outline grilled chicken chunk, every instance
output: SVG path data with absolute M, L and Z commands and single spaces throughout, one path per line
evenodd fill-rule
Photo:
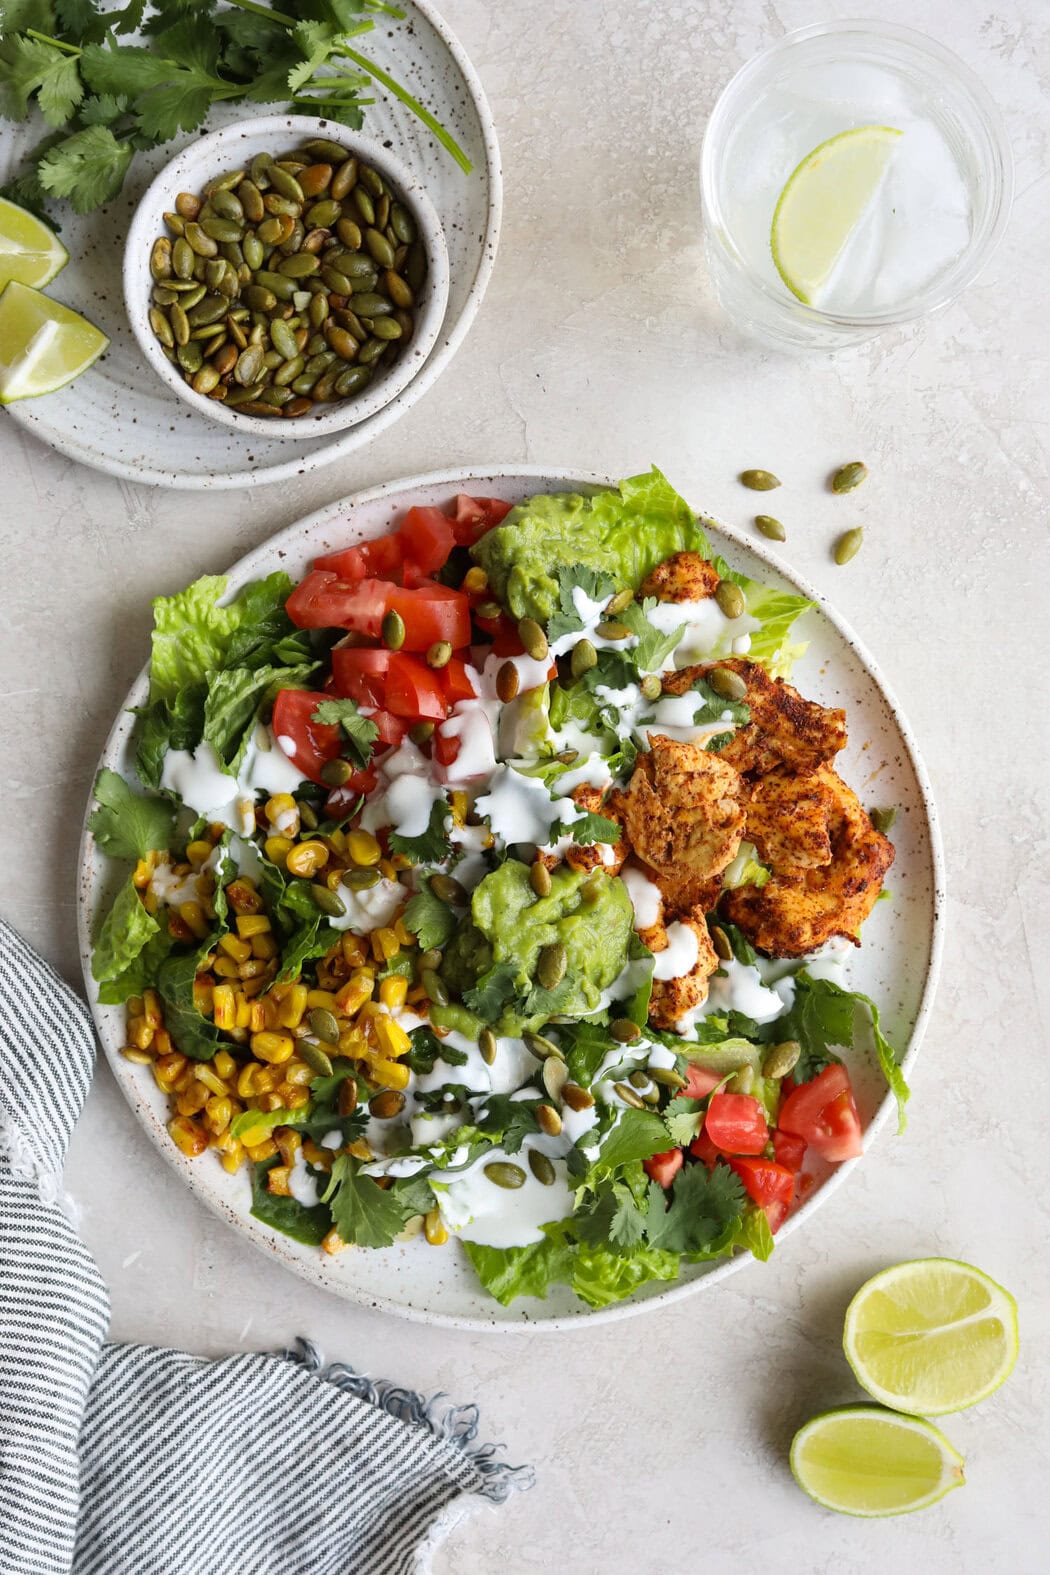
M 676 911 L 691 909 L 710 895 L 712 885 L 737 853 L 743 832 L 745 787 L 738 772 L 720 757 L 696 745 L 653 734 L 649 752 L 640 755 L 626 792 L 610 797 L 617 800 L 630 847 L 642 862 L 651 866 L 669 909 Z

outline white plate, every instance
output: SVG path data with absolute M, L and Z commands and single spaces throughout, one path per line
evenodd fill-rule
M 129 480 L 187 489 L 245 487 L 294 478 L 360 449 L 399 418 L 410 390 L 412 402 L 433 385 L 463 341 L 485 293 L 494 262 L 502 214 L 502 175 L 493 119 L 483 89 L 461 46 L 428 0 L 401 0 L 406 20 L 396 24 L 380 17 L 361 49 L 405 85 L 452 132 L 475 166 L 466 176 L 416 117 L 381 87 L 365 111 L 363 135 L 390 146 L 428 192 L 441 221 L 449 253 L 450 289 L 447 311 L 434 349 L 408 389 L 372 416 L 343 433 L 295 442 L 234 432 L 194 410 L 163 386 L 135 343 L 124 309 L 121 279 L 125 234 L 137 202 L 154 175 L 190 137 L 137 156 L 122 194 L 103 211 L 78 218 L 66 205 L 55 205 L 71 260 L 46 292 L 84 314 L 111 338 L 110 348 L 91 369 L 61 392 L 7 406 L 7 416 L 59 451 L 83 463 Z M 0 183 L 42 135 L 42 122 L 0 123 Z M 208 130 L 267 109 L 241 103 L 213 116 Z
M 275 1233 L 251 1217 L 247 1175 L 228 1176 L 211 1154 L 191 1161 L 178 1152 L 165 1131 L 168 1106 L 148 1070 L 122 1058 L 124 1009 L 100 1007 L 90 972 L 90 938 L 108 907 L 119 873 L 98 853 L 85 827 L 80 856 L 79 929 L 85 980 L 99 1035 L 117 1081 L 150 1138 L 198 1197 L 280 1263 L 339 1296 L 423 1322 L 478 1329 L 557 1328 L 614 1319 L 709 1288 L 751 1260 L 745 1253 L 709 1267 L 689 1266 L 674 1285 L 645 1288 L 628 1302 L 590 1311 L 564 1287 L 554 1287 L 546 1300 L 520 1299 L 503 1309 L 483 1292 L 458 1245 L 435 1249 L 420 1239 L 382 1251 L 349 1250 L 333 1258 Z M 911 1068 L 929 1010 L 940 958 L 943 900 L 942 854 L 930 786 L 910 732 L 872 660 L 834 612 L 824 603 L 800 624 L 811 645 L 794 678 L 805 696 L 846 708 L 850 736 L 840 771 L 868 804 L 896 805 L 900 812 L 893 833 L 897 857 L 888 879 L 893 901 L 879 903 L 865 926 L 865 944 L 849 962 L 848 984 L 872 996 L 882 1009 L 884 1029 Z M 609 480 L 521 467 L 509 470 L 443 472 L 391 483 L 347 498 L 299 521 L 242 559 L 230 572 L 230 592 L 278 567 L 300 577 L 317 554 L 380 534 L 412 503 L 444 505 L 460 490 L 517 501 L 538 491 L 591 490 Z M 742 571 L 821 601 L 812 587 L 777 568 L 766 551 L 719 528 L 712 542 Z M 895 1115 L 875 1061 L 854 1057 L 850 1066 L 867 1141 Z M 148 679 L 145 669 L 125 702 L 99 762 L 135 781 L 130 743 L 134 720 L 127 709 L 145 702 Z M 779 1237 L 801 1227 L 819 1203 L 859 1160 L 826 1169 Z

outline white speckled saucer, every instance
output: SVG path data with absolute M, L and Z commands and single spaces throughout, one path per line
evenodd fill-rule
M 406 18 L 398 24 L 381 17 L 361 47 L 419 98 L 454 135 L 475 166 L 466 176 L 416 117 L 381 87 L 365 111 L 363 134 L 394 152 L 427 192 L 440 219 L 448 251 L 450 283 L 447 309 L 434 347 L 418 373 L 396 398 L 345 432 L 293 441 L 230 430 L 193 408 L 159 382 L 135 340 L 125 313 L 121 280 L 125 234 L 142 192 L 179 146 L 176 142 L 137 156 L 122 195 L 101 212 L 79 217 L 63 206 L 59 220 L 71 260 L 46 292 L 87 316 L 111 338 L 110 348 L 90 370 L 62 391 L 7 407 L 6 416 L 61 452 L 81 462 L 129 480 L 182 489 L 241 488 L 294 478 L 364 447 L 432 386 L 462 343 L 484 296 L 494 263 L 502 214 L 502 176 L 494 123 L 484 92 L 466 55 L 429 0 L 399 0 Z M 39 123 L 0 124 L 0 180 L 10 173 L 42 134 Z M 206 130 L 244 118 L 251 106 L 236 105 L 212 119 Z
M 758 578 L 804 594 L 819 605 L 798 626 L 811 643 L 793 678 L 806 697 L 846 708 L 850 742 L 839 759 L 841 773 L 867 804 L 895 805 L 900 812 L 892 834 L 897 856 L 888 880 L 893 900 L 879 903 L 864 927 L 864 945 L 849 962 L 847 981 L 880 1004 L 884 1030 L 912 1068 L 931 1006 L 941 953 L 944 903 L 943 857 L 929 781 L 907 724 L 867 651 L 814 589 L 785 571 L 770 552 L 721 528 L 713 541 L 735 566 Z M 165 1131 L 167 1103 L 147 1069 L 121 1057 L 123 1010 L 100 1006 L 90 972 L 90 940 L 109 904 L 120 873 L 98 853 L 84 823 L 79 876 L 79 936 L 86 988 L 104 1050 L 125 1096 L 154 1144 L 196 1195 L 279 1263 L 341 1297 L 420 1321 L 472 1329 L 571 1328 L 622 1317 L 708 1289 L 753 1260 L 746 1253 L 710 1267 L 690 1266 L 676 1284 L 646 1287 L 630 1300 L 596 1312 L 579 1303 L 565 1287 L 555 1287 L 546 1300 L 520 1299 L 503 1309 L 483 1292 L 458 1245 L 435 1249 L 419 1238 L 383 1251 L 350 1250 L 332 1258 L 271 1231 L 251 1217 L 247 1175 L 228 1176 L 211 1154 L 191 1161 L 178 1152 Z M 518 466 L 512 469 L 450 471 L 394 482 L 344 499 L 292 525 L 239 561 L 230 572 L 230 591 L 279 567 L 300 577 L 316 554 L 380 534 L 412 503 L 445 506 L 460 490 L 516 501 L 539 491 L 592 490 L 609 480 Z M 867 1144 L 896 1113 L 874 1060 L 855 1056 L 849 1061 Z M 134 780 L 131 708 L 145 702 L 148 678 L 145 669 L 125 701 L 99 762 Z M 807 1200 L 785 1225 L 777 1240 L 802 1227 L 832 1188 L 842 1184 L 856 1163 L 878 1163 L 872 1156 L 819 1171 Z M 907 1135 L 883 1141 L 907 1143 Z

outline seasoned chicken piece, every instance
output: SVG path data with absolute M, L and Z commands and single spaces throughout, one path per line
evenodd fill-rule
M 831 862 L 786 874 L 774 867 L 774 873 L 763 887 L 746 886 L 724 894 L 720 909 L 758 949 L 778 957 L 801 957 L 825 945 L 832 937 L 841 936 L 859 945 L 857 932 L 877 900 L 885 874 L 893 862 L 894 848 L 885 836 L 875 830 L 854 792 L 826 765 L 815 773 L 833 801 L 828 820 Z
M 825 777 L 834 775 L 825 768 L 813 773 L 794 773 L 782 766 L 759 778 L 747 807 L 745 837 L 755 845 L 760 861 L 773 867 L 777 874 L 792 877 L 830 863 L 832 855 L 829 827 L 836 805 L 835 794 Z
M 629 852 L 626 842 L 622 836 L 615 844 L 595 843 L 571 846 L 567 849 L 565 858 L 570 867 L 578 871 L 588 871 L 597 867 L 602 868 L 611 875 L 618 874 Z M 604 803 L 602 790 L 583 782 L 573 790 L 571 797 L 580 809 L 600 814 L 613 821 L 621 821 L 614 808 L 608 801 Z
M 665 693 L 680 695 L 715 668 L 726 668 L 738 674 L 747 685 L 746 701 L 751 713 L 751 722 L 737 729 L 730 743 L 719 752 L 719 759 L 747 775 L 763 775 L 782 763 L 797 771 L 810 771 L 832 759 L 847 743 L 845 712 L 840 709 L 829 709 L 803 698 L 793 687 L 780 679 L 772 680 L 761 667 L 742 658 L 732 658 L 688 667 L 662 674 Z
M 654 596 L 660 600 L 674 602 L 696 602 L 713 597 L 720 578 L 714 564 L 695 551 L 683 551 L 673 555 L 657 566 L 642 583 L 638 594 L 643 597 Z
M 654 978 L 649 1011 L 650 1020 L 659 1028 L 672 1031 L 685 1014 L 703 1003 L 708 994 L 710 977 L 720 965 L 709 935 L 703 911 L 699 908 L 686 913 L 677 921 L 695 934 L 697 941 L 697 955 L 695 963 L 685 974 L 669 979 Z M 643 934 L 643 940 L 656 955 L 658 970 L 660 954 L 668 949 L 669 942 L 667 930 L 662 922 Z
M 651 867 L 669 908 L 682 911 L 705 901 L 712 884 L 737 853 L 743 832 L 745 787 L 738 772 L 719 757 L 691 743 L 675 741 L 661 734 L 652 734 L 649 752 L 640 755 L 626 792 L 617 796 L 629 845 L 642 862 Z

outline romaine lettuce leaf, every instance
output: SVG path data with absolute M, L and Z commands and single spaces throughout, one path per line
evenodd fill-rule
M 774 677 L 789 678 L 794 664 L 805 652 L 808 642 L 790 642 L 791 627 L 799 617 L 814 606 L 809 599 L 762 584 L 735 570 L 720 556 L 713 560 L 721 577 L 732 580 L 744 593 L 747 613 L 760 621 L 761 627 L 751 633 L 748 659 L 760 664 Z
M 541 1242 L 523 1247 L 497 1248 L 464 1240 L 463 1245 L 483 1287 L 499 1302 L 505 1306 L 518 1296 L 544 1297 L 552 1284 L 569 1282 L 572 1278 L 577 1248 L 566 1241 L 561 1229 L 557 1228 Z
M 94 947 L 92 959 L 92 975 L 99 984 L 112 985 L 123 978 L 149 944 L 162 931 L 158 921 L 148 914 L 130 875 L 118 892 L 113 904 L 101 927 Z M 127 994 L 117 997 L 122 1000 L 139 991 L 129 986 Z

